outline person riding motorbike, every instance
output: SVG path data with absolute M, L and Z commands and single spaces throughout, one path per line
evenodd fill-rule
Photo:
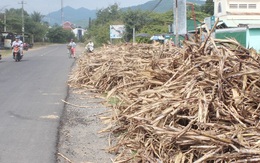
M 21 59 L 23 56 L 23 42 L 21 41 L 19 36 L 16 36 L 15 41 L 13 41 L 12 46 L 13 51 L 12 49 L 13 57 L 15 60 L 14 47 L 17 47 L 15 46 L 19 47 L 19 52 L 20 50 Z

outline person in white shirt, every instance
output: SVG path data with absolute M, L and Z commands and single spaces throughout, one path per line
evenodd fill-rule
M 90 40 L 88 44 L 86 45 L 85 49 L 89 52 L 93 52 L 94 48 L 94 43 Z
M 12 46 L 13 49 L 16 45 L 17 46 L 20 48 L 20 54 L 22 58 L 23 54 L 23 42 L 21 41 L 19 36 L 16 36 L 15 41 L 13 41 Z M 12 52 L 13 54 L 13 51 Z M 13 56 L 14 58 L 14 55 Z
M 75 58 L 76 44 L 72 38 L 70 42 L 68 45 L 68 47 L 69 45 L 71 49 L 70 49 L 74 58 Z

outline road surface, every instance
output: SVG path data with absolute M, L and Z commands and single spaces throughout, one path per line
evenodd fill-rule
M 66 98 L 68 88 L 67 87 L 67 83 L 68 75 L 74 62 L 74 59 L 68 59 L 66 45 L 52 45 L 37 49 L 30 49 L 24 53 L 25 55 L 21 62 L 15 62 L 11 56 L 0 60 L 0 163 L 51 163 L 56 161 L 56 148 L 58 136 L 58 131 L 60 119 L 64 108 L 64 104 L 61 100 Z

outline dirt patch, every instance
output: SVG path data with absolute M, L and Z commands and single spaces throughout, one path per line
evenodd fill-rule
M 105 134 L 97 133 L 105 127 L 99 118 L 99 116 L 106 112 L 107 108 L 104 107 L 101 103 L 102 100 L 95 97 L 95 94 L 89 92 L 82 94 L 75 93 L 76 89 L 70 89 L 68 98 L 67 98 L 64 112 L 63 117 L 61 121 L 61 126 L 59 136 L 57 159 L 57 163 L 65 163 L 69 162 L 78 163 L 110 163 L 113 156 L 106 151 L 109 145 L 109 135 Z

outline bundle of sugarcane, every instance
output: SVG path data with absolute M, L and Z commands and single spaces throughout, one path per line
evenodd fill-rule
M 69 79 L 70 86 L 91 89 L 107 94 L 108 100 L 112 97 L 117 99 L 117 103 L 111 105 L 111 115 L 100 118 L 109 126 L 101 132 L 112 132 L 116 137 L 114 145 L 110 148 L 110 152 L 114 152 L 118 155 L 114 162 L 175 162 L 260 162 L 260 136 L 259 132 L 260 98 L 260 60 L 257 54 L 252 50 L 248 50 L 242 47 L 234 40 L 217 40 L 209 37 L 204 41 L 183 41 L 183 48 L 146 45 L 127 45 L 107 47 L 79 59 L 77 65 Z

